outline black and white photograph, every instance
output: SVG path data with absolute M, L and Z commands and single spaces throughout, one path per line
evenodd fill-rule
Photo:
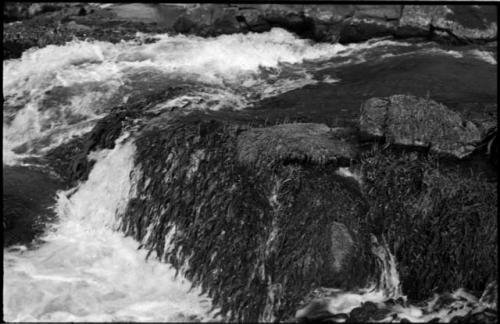
M 3 4 L 3 253 L 2 322 L 87 322 L 346 323 L 497 323 L 498 239 L 497 43 L 498 7 L 496 2 L 474 1 L 294 1 L 182 2 L 7 2 Z

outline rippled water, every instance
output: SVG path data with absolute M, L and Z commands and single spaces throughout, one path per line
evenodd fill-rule
M 415 57 L 423 56 L 445 58 L 449 60 L 466 60 L 464 64 L 490 64 L 496 70 L 496 53 L 475 48 L 445 49 L 431 43 L 415 44 L 382 39 L 351 45 L 329 44 L 314 44 L 280 29 L 274 29 L 267 33 L 226 35 L 212 38 L 160 35 L 138 35 L 136 40 L 117 44 L 94 41 L 74 41 L 62 46 L 50 46 L 25 52 L 20 59 L 4 61 L 3 87 L 4 95 L 3 165 L 21 164 L 24 157 L 43 155 L 46 151 L 90 130 L 112 107 L 129 101 L 132 97 L 155 91 L 170 91 L 174 87 L 181 88 L 178 94 L 152 108 L 157 111 L 179 109 L 226 110 L 250 110 L 263 99 L 267 100 L 308 86 L 324 84 L 333 87 L 341 87 L 346 80 L 335 73 L 337 69 L 355 68 L 367 63 L 400 60 L 410 64 Z M 96 161 L 88 180 L 69 190 L 59 192 L 55 209 L 60 220 L 44 235 L 41 246 L 29 250 L 21 245 L 4 250 L 4 316 L 7 321 L 196 321 L 217 320 L 209 311 L 212 307 L 210 299 L 194 288 L 168 265 L 146 257 L 146 251 L 138 249 L 139 243 L 119 233 L 120 216 L 129 199 L 134 196 L 134 134 L 127 134 L 118 139 L 116 148 L 91 153 L 91 158 Z M 356 292 L 329 291 L 327 307 L 331 313 L 345 313 L 367 301 L 382 303 L 392 298 L 405 297 L 400 290 L 396 260 L 382 244 L 373 251 L 379 258 L 384 270 L 379 282 L 364 290 Z M 472 295 L 459 290 L 456 295 L 465 299 L 454 312 L 432 309 L 432 300 L 424 307 L 394 305 L 389 315 L 419 321 L 438 317 L 446 320 L 480 304 Z M 148 36 L 154 38 L 155 42 L 144 42 Z M 297 316 L 305 314 L 307 310 L 299 310 Z

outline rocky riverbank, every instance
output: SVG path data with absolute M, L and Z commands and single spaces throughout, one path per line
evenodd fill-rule
M 103 6 L 83 3 L 65 4 L 38 4 L 8 3 L 4 9 L 5 20 L 4 27 L 4 59 L 19 57 L 26 49 L 37 46 L 42 47 L 52 44 L 62 44 L 75 38 L 80 39 L 88 38 L 113 42 L 135 38 L 137 32 L 150 33 L 174 33 L 193 34 L 206 37 L 226 34 L 267 31 L 274 27 L 280 27 L 316 41 L 348 43 L 365 41 L 372 38 L 390 36 L 401 39 L 408 38 L 419 38 L 458 45 L 496 41 L 497 37 L 496 7 L 485 5 L 288 5 L 264 4 L 240 5 L 208 4 L 201 5 L 193 4 L 180 5 L 168 4 L 118 4 L 103 8 Z

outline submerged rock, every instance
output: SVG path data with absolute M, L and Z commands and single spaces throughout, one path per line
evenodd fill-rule
M 246 164 L 253 164 L 259 162 L 286 161 L 301 161 L 321 164 L 332 163 L 343 166 L 348 165 L 350 161 L 356 157 L 357 151 L 354 145 L 346 140 L 346 130 L 338 128 L 333 129 L 323 124 L 305 123 L 294 123 L 292 124 L 283 124 L 262 128 L 253 128 L 246 131 L 238 136 L 238 158 L 241 163 Z
M 441 154 L 450 155 L 460 159 L 470 155 L 479 143 L 481 139 L 480 131 L 473 123 L 465 120 L 459 114 L 432 100 L 406 95 L 396 95 L 386 98 L 372 98 L 366 101 L 361 107 L 360 126 L 360 132 L 373 137 L 384 137 L 387 143 L 405 146 L 428 148 L 432 151 Z

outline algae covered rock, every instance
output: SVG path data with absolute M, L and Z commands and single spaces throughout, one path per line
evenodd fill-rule
M 294 123 L 292 124 L 284 124 L 261 128 L 253 128 L 246 131 L 238 136 L 238 158 L 241 163 L 246 164 L 252 164 L 257 162 L 272 161 L 307 161 L 318 164 L 324 164 L 332 162 L 341 165 L 348 165 L 350 160 L 355 158 L 357 152 L 355 148 L 346 138 L 346 134 L 348 130 L 340 128 L 331 128 L 323 124 L 309 123 Z
M 152 118 L 136 137 L 137 196 L 130 201 L 123 217 L 123 231 L 143 243 L 143 248 L 156 253 L 161 259 L 180 271 L 187 265 L 186 278 L 211 295 L 214 305 L 220 308 L 220 313 L 231 321 L 273 321 L 288 318 L 294 314 L 304 294 L 317 287 L 337 287 L 346 289 L 365 286 L 377 271 L 377 264 L 369 246 L 369 237 L 360 226 L 367 211 L 367 204 L 357 187 L 336 173 L 335 165 L 314 163 L 284 163 L 277 156 L 297 156 L 301 158 L 312 151 L 311 145 L 329 147 L 335 138 L 327 126 L 316 124 L 286 124 L 252 130 L 248 126 L 225 120 L 222 114 L 197 112 L 173 118 Z M 242 147 L 248 150 L 241 161 Z M 341 138 L 348 135 L 337 132 L 337 136 Z M 283 145 L 276 155 L 275 147 Z M 151 234 L 146 237 L 148 227 Z M 250 161 L 256 162 L 249 167 Z
M 370 205 L 370 212 L 365 216 L 373 234 L 385 237 L 396 259 L 403 291 L 408 297 L 416 300 L 431 297 L 434 293 L 449 292 L 461 288 L 471 291 L 481 292 L 497 275 L 498 266 L 496 233 L 497 229 L 497 183 L 489 180 L 483 172 L 466 168 L 462 170 L 457 169 L 458 162 L 447 165 L 430 154 L 425 158 L 417 158 L 415 152 L 401 152 L 397 154 L 390 151 L 373 150 L 360 158 L 364 173 L 363 190 Z
M 432 100 L 406 95 L 396 95 L 386 98 L 372 98 L 366 101 L 361 107 L 360 126 L 361 133 L 374 137 L 384 137 L 387 143 L 413 147 L 423 147 L 440 154 L 453 156 L 460 159 L 465 157 L 472 153 L 481 139 L 481 134 L 479 130 L 472 122 L 464 120 L 461 115 Z

